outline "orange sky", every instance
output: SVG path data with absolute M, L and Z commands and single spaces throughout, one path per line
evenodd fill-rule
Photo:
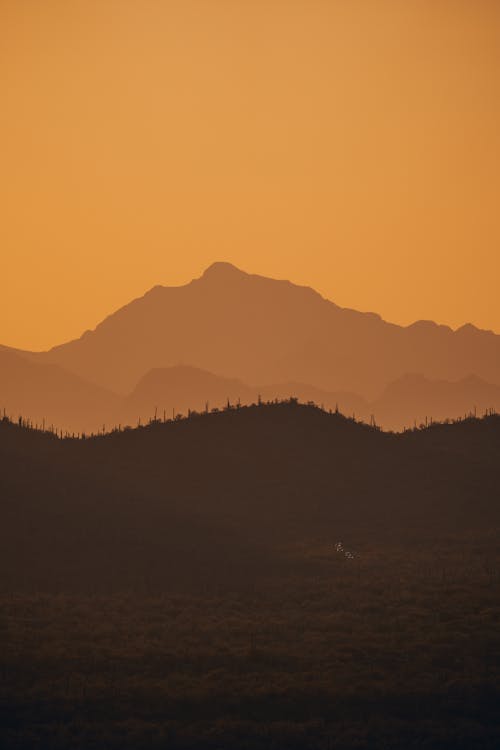
M 229 260 L 243 269 L 311 285 L 340 305 L 375 311 L 399 323 L 427 317 L 456 326 L 468 321 L 500 332 L 500 2 L 493 0 L 178 0 L 0 0 L 0 253 L 2 281 L 0 300 L 0 344 L 41 349 L 79 335 L 113 310 L 157 283 L 175 284 L 187 282 L 215 260 Z

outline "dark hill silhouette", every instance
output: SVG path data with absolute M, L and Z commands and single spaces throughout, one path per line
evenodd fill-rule
M 500 521 L 499 480 L 500 417 L 492 417 L 398 435 L 388 434 L 320 409 L 291 402 L 232 409 L 83 440 L 62 440 L 3 421 L 0 425 L 0 561 L 6 582 L 41 587 L 87 587 L 173 584 L 176 580 L 253 575 L 286 563 L 282 551 L 308 539 L 332 540 L 345 537 L 382 544 L 389 539 L 401 540 L 490 529 Z
M 187 414 L 189 409 L 200 411 L 205 409 L 207 404 L 209 408 L 224 406 L 228 399 L 234 404 L 240 399 L 242 403 L 250 403 L 257 398 L 256 390 L 239 380 L 221 377 L 197 368 L 186 366 L 177 366 L 169 368 L 157 368 L 152 370 L 141 379 L 127 399 L 127 404 L 130 411 L 130 422 L 136 419 L 138 415 L 150 417 L 154 414 L 155 408 L 159 408 L 161 412 L 166 411 L 168 417 L 172 416 L 172 409 L 177 413 Z
M 108 431 L 115 426 L 149 421 L 155 415 L 171 417 L 172 412 L 186 414 L 191 410 L 201 410 L 224 407 L 228 400 L 233 403 L 252 404 L 260 398 L 267 400 L 296 396 L 305 401 L 313 401 L 333 409 L 337 404 L 346 412 L 360 415 L 368 412 L 365 402 L 354 394 L 330 393 L 301 384 L 287 384 L 259 387 L 252 387 L 239 380 L 221 377 L 199 369 L 187 366 L 154 369 L 144 376 L 129 395 L 121 396 L 88 382 L 57 365 L 43 364 L 20 352 L 0 348 L 0 409 L 15 420 L 21 415 L 36 425 L 53 425 L 64 432 L 101 432 L 104 426 Z
M 340 411 L 366 421 L 373 419 L 383 428 L 397 430 L 432 420 L 453 419 L 475 411 L 479 415 L 490 409 L 500 411 L 500 388 L 472 376 L 457 382 L 431 381 L 420 375 L 407 375 L 389 385 L 378 399 L 371 403 L 354 393 L 326 391 L 306 384 L 293 382 L 279 384 L 252 386 L 233 378 L 226 378 L 189 366 L 153 369 L 144 376 L 129 395 L 121 396 L 85 381 L 59 366 L 40 364 L 23 354 L 0 348 L 0 408 L 14 418 L 23 414 L 35 424 L 55 425 L 64 431 L 88 433 L 102 431 L 103 425 L 108 429 L 118 425 L 145 423 L 155 415 L 187 414 L 191 410 L 201 411 L 223 407 L 228 403 L 253 404 L 260 398 L 265 401 L 295 397 L 304 402 L 313 402 L 327 409 Z
M 288 383 L 263 386 L 251 386 L 238 379 L 221 377 L 200 369 L 188 366 L 178 366 L 169 368 L 158 368 L 151 371 L 141 379 L 130 395 L 123 402 L 121 423 L 136 424 L 139 416 L 144 423 L 156 413 L 160 417 L 165 413 L 167 417 L 171 417 L 172 413 L 188 415 L 189 410 L 202 411 L 208 409 L 225 407 L 228 401 L 233 405 L 240 403 L 244 405 L 255 403 L 260 399 L 266 401 L 295 397 L 304 402 L 310 401 L 329 409 L 338 408 L 345 413 L 363 416 L 369 413 L 368 404 L 356 394 L 327 392 L 302 383 Z
M 456 330 L 423 320 L 406 328 L 386 322 L 377 315 L 340 308 L 311 289 L 283 281 L 245 273 L 226 263 L 214 263 L 200 278 L 180 287 L 156 287 L 108 317 L 93 331 L 88 331 L 79 339 L 56 347 L 48 352 L 31 355 L 36 361 L 57 364 L 86 379 L 123 394 L 131 391 L 142 376 L 152 369 L 187 364 L 224 376 L 262 385 L 287 382 L 306 383 L 322 390 L 353 392 L 372 400 L 391 382 L 409 372 L 420 372 L 427 378 L 456 381 L 473 373 L 488 382 L 500 384 L 500 336 L 468 325 Z
M 499 748 L 498 632 L 500 417 L 492 416 L 393 435 L 311 406 L 291 402 L 229 409 L 82 440 L 62 439 L 0 420 L 0 675 L 0 744 L 3 748 L 135 750 L 144 748 L 219 750 L 275 748 L 361 750 Z
M 500 411 L 500 387 L 485 382 L 473 375 L 456 382 L 430 380 L 421 375 L 405 375 L 387 386 L 379 398 L 370 403 L 354 393 L 327 391 L 301 383 L 288 383 L 251 387 L 239 380 L 220 377 L 199 369 L 185 366 L 153 370 L 140 381 L 130 396 L 123 400 L 120 423 L 136 424 L 139 416 L 144 423 L 156 413 L 161 417 L 164 411 L 169 418 L 173 412 L 186 415 L 189 410 L 203 411 L 208 403 L 208 409 L 224 407 L 229 399 L 230 404 L 253 404 L 260 398 L 265 401 L 282 400 L 294 396 L 304 403 L 312 402 L 329 410 L 339 409 L 343 413 L 368 422 L 373 418 L 384 430 L 401 430 L 428 422 L 459 418 L 474 413 L 480 416 L 489 410 Z

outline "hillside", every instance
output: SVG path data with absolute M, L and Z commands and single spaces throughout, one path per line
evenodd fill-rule
M 154 424 L 84 440 L 63 439 L 0 420 L 0 636 L 0 744 L 8 750 L 67 750 L 143 750 L 154 747 L 171 750 L 260 749 L 417 750 L 497 749 L 500 737 L 498 717 L 499 635 L 498 621 L 500 441 L 500 417 L 492 416 L 392 435 L 317 408 L 290 402 L 237 408 Z
M 292 402 L 240 408 L 129 430 L 83 441 L 62 440 L 3 422 L 0 433 L 0 493 L 2 499 L 1 562 L 9 578 L 39 585 L 130 585 L 146 577 L 152 585 L 171 579 L 173 569 L 194 580 L 201 575 L 226 576 L 229 562 L 232 576 L 243 565 L 260 570 L 263 565 L 279 564 L 282 549 L 317 538 L 326 543 L 347 534 L 354 539 L 395 539 L 485 529 L 498 522 L 500 420 L 495 417 L 398 435 L 386 434 L 338 415 Z
M 0 409 L 16 419 L 20 415 L 27 417 L 34 425 L 47 426 L 53 425 L 70 432 L 96 431 L 106 424 L 114 424 L 119 411 L 121 399 L 109 390 L 93 384 L 55 364 L 47 364 L 15 351 L 0 347 Z
M 202 411 L 225 407 L 228 402 L 233 405 L 249 405 L 256 402 L 260 399 L 264 401 L 281 400 L 294 397 L 303 402 L 313 402 L 328 409 L 339 408 L 342 412 L 350 414 L 354 413 L 364 417 L 369 414 L 369 406 L 365 400 L 353 393 L 324 391 L 302 383 L 288 383 L 252 386 L 238 379 L 222 377 L 190 366 L 176 366 L 168 368 L 158 368 L 147 373 L 123 402 L 121 423 L 135 425 L 139 416 L 143 422 L 148 421 L 156 413 L 159 418 L 165 413 L 169 417 L 175 414 L 187 415 L 189 411 Z

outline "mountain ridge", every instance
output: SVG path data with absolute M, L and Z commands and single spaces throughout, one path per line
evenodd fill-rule
M 447 324 L 440 323 L 431 319 L 417 319 L 405 325 L 386 319 L 377 312 L 369 310 L 360 310 L 350 307 L 343 307 L 338 305 L 332 300 L 322 295 L 311 286 L 298 284 L 287 279 L 269 277 L 255 273 L 249 273 L 226 261 L 215 261 L 206 268 L 199 277 L 195 277 L 191 281 L 177 285 L 155 284 L 143 293 L 108 314 L 93 328 L 86 329 L 78 336 L 43 350 L 35 351 L 0 344 L 0 349 L 4 348 L 28 355 L 48 354 L 72 343 L 77 342 L 95 332 L 104 322 L 113 317 L 122 310 L 151 295 L 165 291 L 183 289 L 195 283 L 212 277 L 239 278 L 243 277 L 268 280 L 273 282 L 284 283 L 298 289 L 308 290 L 321 299 L 338 310 L 374 318 L 388 325 L 404 330 L 427 328 L 438 328 L 451 333 L 465 333 L 486 334 L 490 336 L 500 336 L 500 334 L 491 329 L 479 327 L 469 321 L 455 328 Z
M 290 381 L 261 386 L 248 384 L 239 379 L 223 377 L 188 365 L 178 365 L 168 368 L 153 368 L 140 379 L 129 394 L 122 396 L 89 383 L 56 365 L 33 363 L 26 357 L 0 350 L 0 405 L 14 420 L 20 416 L 35 424 L 50 424 L 69 432 L 100 432 L 104 427 L 109 430 L 118 425 L 145 423 L 156 414 L 160 417 L 224 407 L 228 403 L 246 405 L 263 401 L 281 400 L 293 397 L 304 403 L 314 403 L 328 410 L 336 410 L 368 422 L 373 420 L 385 430 L 399 430 L 431 420 L 438 421 L 458 418 L 470 413 L 483 413 L 489 410 L 500 411 L 500 387 L 489 384 L 472 374 L 455 382 L 429 380 L 419 373 L 408 373 L 388 385 L 374 401 L 368 401 L 355 393 L 346 391 L 325 391 L 304 383 Z
M 70 342 L 30 356 L 59 364 L 93 382 L 121 393 L 129 391 L 144 373 L 155 367 L 166 367 L 184 363 L 225 376 L 265 384 L 288 381 L 304 382 L 326 390 L 349 390 L 371 400 L 387 384 L 406 372 L 419 371 L 431 379 L 457 380 L 472 371 L 487 382 L 500 383 L 500 336 L 468 325 L 456 330 L 430 322 L 418 322 L 406 327 L 385 321 L 378 314 L 341 308 L 309 287 L 245 272 L 230 264 L 219 262 L 209 267 L 201 277 L 181 286 L 156 286 L 105 318 L 95 329 Z

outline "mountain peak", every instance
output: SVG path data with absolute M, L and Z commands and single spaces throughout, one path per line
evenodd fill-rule
M 211 264 L 204 272 L 201 278 L 203 279 L 214 278 L 218 278 L 222 279 L 229 278 L 240 278 L 247 275 L 245 272 L 239 269 L 234 265 L 228 262 L 222 261 L 218 261 Z

